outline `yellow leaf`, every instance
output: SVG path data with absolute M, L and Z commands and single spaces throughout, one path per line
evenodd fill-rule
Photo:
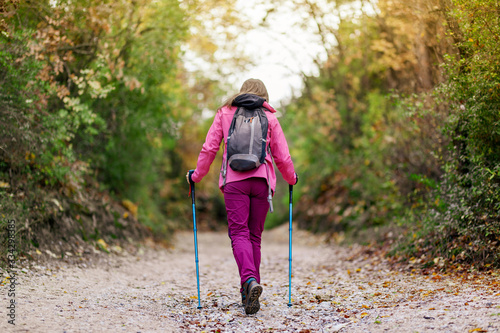
M 104 250 L 104 251 L 109 253 L 108 245 L 103 239 L 99 239 L 97 242 L 98 247 L 102 250 Z
M 128 212 L 124 212 L 123 217 L 123 218 L 127 218 L 129 215 L 129 213 Z
M 0 182 L 0 188 L 10 188 L 10 187 L 9 183 L 1 181 Z
M 364 312 L 363 313 L 362 312 L 360 316 L 362 317 L 360 318 L 363 318 L 369 315 L 368 313 Z
M 138 206 L 131 201 L 127 199 L 123 199 L 125 200 L 122 200 L 122 205 L 136 218 L 137 218 Z

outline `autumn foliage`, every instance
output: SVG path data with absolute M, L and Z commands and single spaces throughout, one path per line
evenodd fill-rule
M 22 1 L 12 0 L 0 2 L 0 201 L 2 218 L 14 218 L 24 224 L 19 236 L 30 246 L 39 246 L 38 230 L 76 234 L 75 242 L 128 237 L 123 232 L 138 221 L 160 238 L 188 225 L 190 211 L 183 174 L 193 167 L 211 119 L 205 115 L 215 111 L 228 83 L 223 79 L 250 62 L 236 45 L 237 35 L 258 25 L 265 27 L 282 4 L 290 6 L 303 17 L 303 29 L 314 29 L 325 56 L 316 58 L 318 75 L 304 75 L 304 87 L 281 111 L 283 124 L 300 177 L 296 198 L 296 219 L 301 227 L 330 234 L 331 238 L 390 244 L 395 258 L 443 268 L 456 264 L 484 267 L 499 265 L 500 213 L 499 20 L 497 0 L 444 0 L 314 1 L 308 0 L 265 2 L 267 12 L 263 22 L 249 22 L 235 11 L 236 1 L 125 0 L 121 1 L 95 0 Z M 201 225 L 214 227 L 225 218 L 223 206 L 216 184 L 217 167 L 213 167 L 208 180 L 200 185 L 199 202 Z M 186 69 L 186 57 L 196 58 L 206 71 Z M 286 221 L 287 217 L 279 211 L 269 219 L 274 223 Z
M 499 125 L 498 102 L 500 82 L 497 73 L 500 53 L 498 47 L 498 4 L 494 1 L 444 1 L 420 0 L 409 3 L 405 1 L 378 1 L 374 14 L 354 15 L 341 20 L 337 28 L 326 25 L 320 8 L 309 1 L 303 1 L 319 27 L 318 32 L 332 31 L 338 44 L 328 50 L 328 59 L 322 64 L 319 76 L 306 78 L 304 93 L 288 106 L 287 113 L 293 120 L 288 128 L 288 134 L 296 144 L 296 154 L 305 179 L 301 186 L 303 195 L 299 203 L 302 226 L 313 230 L 330 232 L 335 239 L 343 239 L 345 233 L 371 243 L 377 239 L 394 245 L 392 254 L 400 259 L 418 258 L 423 266 L 433 266 L 438 261 L 441 268 L 456 262 L 482 267 L 499 264 L 500 220 Z
M 124 230 L 134 230 L 137 219 L 158 235 L 168 234 L 174 227 L 174 222 L 165 221 L 164 213 L 173 211 L 180 192 L 163 190 L 165 186 L 176 187 L 181 165 L 175 150 L 178 124 L 190 113 L 179 114 L 178 110 L 183 104 L 189 109 L 189 98 L 179 79 L 182 68 L 179 61 L 180 45 L 187 39 L 187 26 L 183 19 L 184 13 L 177 1 L 118 1 L 83 0 L 79 1 L 10 1 L 3 5 L 0 44 L 0 175 L 2 187 L 0 194 L 2 219 L 13 218 L 24 226 L 19 233 L 20 238 L 35 246 L 51 239 L 77 237 L 73 242 L 126 237 Z

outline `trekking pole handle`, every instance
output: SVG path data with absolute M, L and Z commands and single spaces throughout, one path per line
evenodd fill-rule
M 195 170 L 192 169 L 188 171 L 188 175 L 190 186 L 190 191 L 193 205 L 195 202 L 195 183 L 192 179 L 192 174 L 193 174 Z

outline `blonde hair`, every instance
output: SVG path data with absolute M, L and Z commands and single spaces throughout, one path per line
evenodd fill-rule
M 264 84 L 261 80 L 257 79 L 252 79 L 252 78 L 245 81 L 242 86 L 239 93 L 236 94 L 227 99 L 222 106 L 231 106 L 235 98 L 244 94 L 253 94 L 263 98 L 269 103 L 269 98 L 267 90 Z

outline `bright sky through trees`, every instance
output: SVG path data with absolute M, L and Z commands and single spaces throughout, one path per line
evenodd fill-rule
M 318 31 L 318 24 L 310 15 L 307 0 L 299 7 L 295 1 L 281 1 L 267 2 L 259 0 L 238 0 L 236 6 L 236 10 L 243 20 L 248 20 L 253 28 L 238 34 L 236 43 L 253 63 L 242 71 L 236 71 L 222 79 L 237 89 L 245 79 L 252 77 L 262 79 L 268 88 L 271 103 L 277 106 L 291 97 L 294 93 L 298 95 L 302 89 L 304 75 L 318 75 L 318 65 L 324 62 L 327 57 L 327 50 L 331 49 L 337 43 L 333 35 L 326 33 L 322 39 Z M 361 3 L 351 3 L 335 8 L 335 3 L 324 1 L 318 1 L 314 3 L 321 9 L 318 19 L 322 25 L 332 28 L 337 28 L 339 21 L 339 16 L 353 18 L 361 15 Z M 200 66 L 200 59 L 194 59 L 188 55 L 189 62 L 187 66 Z M 372 7 L 366 3 L 362 6 L 365 12 L 373 12 Z M 220 45 L 224 44 L 226 40 L 215 40 Z M 229 55 L 218 52 L 218 56 L 226 57 Z
M 307 75 L 316 74 L 317 69 L 314 63 L 314 58 L 325 59 L 326 53 L 322 47 L 319 37 L 311 26 L 306 30 L 299 25 L 305 20 L 301 12 L 294 11 L 289 1 L 281 6 L 273 6 L 278 8 L 272 12 L 268 12 L 271 6 L 263 4 L 255 5 L 256 1 L 242 1 L 238 2 L 238 11 L 247 16 L 251 22 L 259 23 L 256 28 L 240 37 L 240 41 L 256 64 L 244 72 L 235 74 L 233 80 L 237 85 L 246 78 L 253 77 L 262 79 L 268 87 L 271 103 L 277 104 L 291 96 L 293 91 L 299 92 L 302 82 L 301 72 Z
M 277 105 L 291 96 L 293 91 L 299 92 L 303 82 L 302 75 L 308 75 L 317 74 L 317 67 L 314 60 L 322 61 L 326 59 L 326 53 L 316 29 L 307 14 L 297 10 L 291 1 L 284 1 L 279 6 L 275 3 L 264 3 L 258 0 L 245 1 L 241 0 L 236 3 L 236 10 L 241 19 L 249 21 L 252 28 L 243 32 L 239 31 L 235 43 L 242 53 L 252 61 L 251 65 L 246 66 L 246 70 L 235 71 L 221 79 L 237 89 L 245 79 L 252 77 L 262 79 L 265 83 L 269 91 L 271 103 Z M 186 50 L 185 59 L 188 70 L 195 70 L 202 69 L 208 72 L 214 72 L 210 64 L 199 58 L 188 50 Z M 235 50 L 221 51 L 227 41 L 222 38 L 216 38 L 215 43 L 220 47 L 214 56 L 220 58 L 233 57 L 236 55 L 228 53 Z M 331 24 L 335 24 L 336 18 L 333 14 L 329 19 Z M 328 43 L 335 43 L 332 38 Z

